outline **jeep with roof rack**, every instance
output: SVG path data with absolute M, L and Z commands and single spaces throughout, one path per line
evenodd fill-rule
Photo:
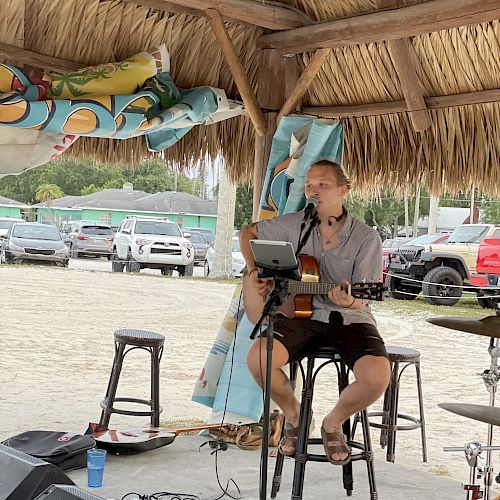
M 402 300 L 413 300 L 421 291 L 429 304 L 452 306 L 458 302 L 465 288 L 475 291 L 470 282 L 470 277 L 475 271 L 480 242 L 487 237 L 500 237 L 500 225 L 488 224 L 464 224 L 457 227 L 450 235 L 446 243 L 420 246 L 405 245 L 404 251 L 391 252 L 388 258 L 386 285 L 390 296 Z
M 193 272 L 193 263 L 194 253 L 191 242 L 183 236 L 182 232 L 178 225 L 166 218 L 146 216 L 128 216 L 123 220 L 114 237 L 112 267 L 112 272 L 137 272 L 145 268 L 160 269 L 163 275 L 171 275 L 175 269 L 182 276 L 191 276 Z

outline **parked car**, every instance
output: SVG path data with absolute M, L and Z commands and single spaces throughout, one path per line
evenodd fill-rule
M 385 239 L 382 243 L 382 249 L 383 271 L 383 275 L 384 281 L 386 278 L 387 269 L 389 254 L 393 251 L 398 250 L 401 245 L 411 240 L 411 238 L 407 237 L 397 237 L 395 238 L 389 238 Z
M 202 233 L 196 232 L 187 232 L 187 231 L 182 234 L 190 240 L 193 246 L 194 252 L 194 265 L 199 265 L 204 266 L 206 261 L 207 251 L 211 246 L 204 237 Z
M 242 254 L 240 250 L 240 245 L 238 237 L 232 237 L 232 274 L 236 277 L 241 277 L 245 266 L 245 261 Z M 204 270 L 204 275 L 209 276 L 214 264 L 215 258 L 215 249 L 212 247 L 210 247 L 207 252 L 207 257 Z
M 460 299 L 464 285 L 470 285 L 470 275 L 476 272 L 476 264 L 480 242 L 486 237 L 500 237 L 500 225 L 486 224 L 464 224 L 457 227 L 449 236 L 446 242 L 437 244 L 429 244 L 414 247 L 413 251 L 407 251 L 404 255 L 397 252 L 389 254 L 389 259 L 387 287 L 391 296 L 395 298 L 409 300 L 422 292 L 428 304 L 454 306 Z
M 22 223 L 25 221 L 22 219 L 10 217 L 0 217 L 0 236 L 1 238 L 1 235 L 7 235 L 10 229 L 14 223 Z M 2 246 L 2 239 L 0 238 L 0 250 Z
M 480 242 L 476 266 L 476 272 L 471 274 L 470 278 L 471 284 L 477 287 L 478 302 L 482 307 L 487 308 L 497 309 L 500 298 L 500 235 L 497 237 L 485 238 Z
M 193 270 L 194 251 L 191 241 L 183 236 L 179 226 L 175 223 L 165 218 L 140 216 L 129 216 L 123 220 L 114 237 L 112 267 L 112 272 L 122 272 L 125 268 L 126 272 L 138 272 L 144 268 L 160 269 L 163 275 L 171 275 L 173 270 L 177 270 L 181 276 L 192 276 Z
M 63 238 L 69 249 L 71 258 L 77 258 L 81 255 L 105 256 L 110 259 L 113 252 L 113 234 L 111 226 L 97 222 L 79 222 L 73 223 L 68 233 Z
M 197 227 L 187 227 L 183 228 L 184 231 L 201 233 L 209 244 L 213 245 L 215 240 L 215 234 L 210 229 Z
M 15 223 L 10 229 L 8 234 L 2 237 L 4 241 L 0 255 L 0 263 L 21 263 L 25 261 L 53 263 L 64 268 L 68 265 L 69 257 L 69 251 L 56 227 L 47 224 L 33 223 Z

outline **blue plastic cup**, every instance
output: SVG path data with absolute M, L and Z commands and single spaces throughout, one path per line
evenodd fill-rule
M 88 487 L 97 488 L 102 486 L 103 480 L 103 475 L 106 457 L 106 451 L 104 450 L 94 448 L 87 450 L 87 461 L 88 483 Z

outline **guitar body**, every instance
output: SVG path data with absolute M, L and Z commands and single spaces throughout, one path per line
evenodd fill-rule
M 315 257 L 301 254 L 298 258 L 301 280 L 287 280 L 286 290 L 288 294 L 288 298 L 279 309 L 280 313 L 290 318 L 309 319 L 312 315 L 312 303 L 313 295 L 327 295 L 333 287 L 340 286 L 352 297 L 367 300 L 383 301 L 385 288 L 382 283 L 358 283 L 351 285 L 343 285 L 320 282 L 319 267 Z M 266 301 L 253 286 L 249 277 L 245 276 L 243 280 L 243 289 L 244 307 L 249 320 L 255 325 L 259 319 Z
M 319 268 L 316 260 L 313 256 L 301 255 L 298 258 L 302 282 L 319 283 L 320 276 L 319 275 Z M 312 301 L 313 295 L 299 294 L 292 296 L 288 302 L 293 302 L 294 312 L 290 316 L 301 319 L 309 319 L 312 315 Z

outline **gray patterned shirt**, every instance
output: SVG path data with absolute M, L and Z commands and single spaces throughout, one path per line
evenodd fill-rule
M 376 231 L 347 214 L 344 224 L 339 235 L 340 239 L 339 245 L 333 249 L 325 251 L 322 244 L 319 228 L 315 227 L 301 253 L 315 257 L 319 265 L 320 281 L 339 284 L 346 278 L 350 283 L 373 282 L 382 282 L 382 263 L 381 240 Z M 257 223 L 258 239 L 291 242 L 295 250 L 297 249 L 300 229 L 304 214 L 300 211 L 271 219 L 263 220 Z M 329 316 L 332 311 L 338 311 L 343 317 L 344 324 L 361 323 L 377 325 L 368 303 L 361 309 L 353 310 L 337 306 L 325 295 L 314 295 L 313 300 L 313 313 L 311 319 L 325 322 L 329 322 Z

